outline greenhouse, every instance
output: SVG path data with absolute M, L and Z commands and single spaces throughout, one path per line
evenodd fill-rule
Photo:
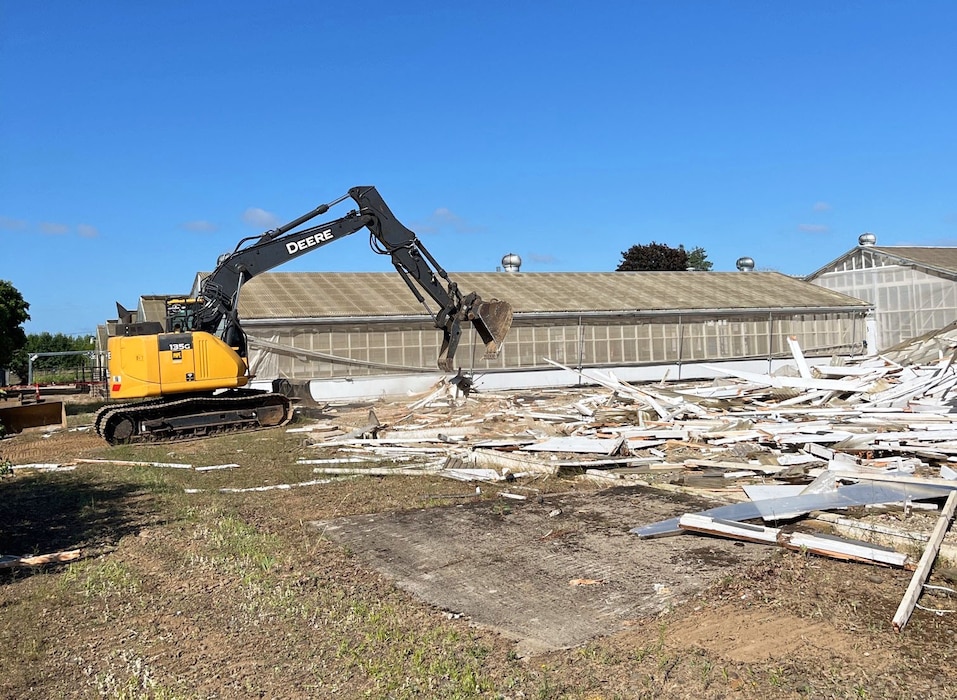
M 818 286 L 866 301 L 875 307 L 873 335 L 876 341 L 876 350 L 880 351 L 910 339 L 941 328 L 957 320 L 957 248 L 943 247 L 879 247 L 870 243 L 873 237 L 866 234 L 861 237 L 862 244 L 807 277 L 808 281 Z
M 512 304 L 515 315 L 512 329 L 498 358 L 483 359 L 484 347 L 473 330 L 465 332 L 455 361 L 463 370 L 484 373 L 534 372 L 554 369 L 556 363 L 569 368 L 666 368 L 669 378 L 689 378 L 695 366 L 731 361 L 756 361 L 769 368 L 774 360 L 792 357 L 787 338 L 797 337 L 806 357 L 830 357 L 864 352 L 870 304 L 776 272 L 500 273 L 461 273 L 452 275 L 463 291 L 476 291 L 485 299 L 500 298 Z M 441 335 L 399 276 L 385 273 L 268 273 L 251 280 L 243 289 L 239 309 L 250 343 L 250 366 L 257 377 L 302 380 L 435 371 Z

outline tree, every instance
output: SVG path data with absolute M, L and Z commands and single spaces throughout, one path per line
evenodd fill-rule
M 712 262 L 707 260 L 707 255 L 704 249 L 699 246 L 688 251 L 687 258 L 687 262 L 688 268 L 698 271 L 708 271 L 712 270 Z
M 623 259 L 615 271 L 685 271 L 688 267 L 688 254 L 682 246 L 676 248 L 663 244 L 653 242 L 646 245 L 635 245 L 622 253 Z
M 52 334 L 45 331 L 38 334 L 27 334 L 25 346 L 15 353 L 10 368 L 25 382 L 29 374 L 29 359 L 31 355 L 46 353 L 89 353 L 93 348 L 90 337 L 84 335 L 72 336 L 61 333 Z M 38 357 L 33 362 L 34 379 L 38 374 L 58 380 L 59 375 L 76 374 L 89 365 L 87 356 L 78 354 Z
M 19 291 L 9 282 L 5 280 L 0 280 L 0 368 L 6 368 L 10 366 L 15 353 L 26 345 L 26 334 L 21 324 L 31 319 L 28 312 L 29 305 L 23 298 Z
M 664 244 L 652 243 L 645 245 L 636 245 L 622 253 L 623 259 L 616 271 L 681 271 L 690 270 L 711 271 L 712 263 L 707 260 L 707 254 L 704 249 L 699 246 L 687 251 L 682 244 L 675 248 Z

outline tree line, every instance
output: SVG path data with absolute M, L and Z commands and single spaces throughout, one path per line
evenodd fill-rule
M 73 336 L 61 333 L 52 334 L 48 332 L 27 334 L 21 325 L 30 319 L 29 305 L 10 281 L 0 280 L 0 369 L 8 369 L 25 383 L 29 372 L 29 357 L 35 353 L 90 352 L 94 350 L 94 345 L 89 335 Z M 61 356 L 39 357 L 33 363 L 34 372 L 70 376 L 85 368 L 92 366 L 88 356 L 77 354 Z

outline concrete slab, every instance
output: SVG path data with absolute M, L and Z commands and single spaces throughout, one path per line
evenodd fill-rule
M 702 501 L 640 487 L 618 487 L 600 492 L 555 495 L 524 501 L 500 499 L 410 511 L 357 516 L 313 524 L 328 538 L 349 547 L 363 562 L 395 581 L 398 586 L 439 609 L 467 616 L 474 624 L 495 630 L 517 641 L 519 653 L 526 654 L 577 646 L 596 636 L 613 633 L 637 619 L 658 614 L 677 601 L 684 600 L 726 572 L 771 553 L 762 545 L 690 535 L 643 541 L 628 532 L 636 521 L 649 523 L 708 506 Z

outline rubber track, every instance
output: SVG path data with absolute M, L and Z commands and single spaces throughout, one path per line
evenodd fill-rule
M 98 435 L 111 444 L 123 444 L 177 442 L 199 439 L 232 432 L 261 430 L 286 425 L 292 418 L 292 405 L 288 398 L 282 394 L 262 392 L 247 392 L 237 395 L 206 397 L 191 397 L 172 401 L 161 399 L 126 404 L 122 403 L 107 405 L 98 410 L 94 418 L 94 426 Z M 245 422 L 231 426 L 199 426 L 173 433 L 165 431 L 160 435 L 153 433 L 135 433 L 130 439 L 119 441 L 105 434 L 111 418 L 124 414 L 137 425 L 144 421 L 158 420 L 167 417 L 179 418 L 190 415 L 216 414 L 226 410 L 256 410 L 265 406 L 273 406 L 277 404 L 283 404 L 284 412 L 282 420 L 274 425 L 259 425 L 251 426 Z

